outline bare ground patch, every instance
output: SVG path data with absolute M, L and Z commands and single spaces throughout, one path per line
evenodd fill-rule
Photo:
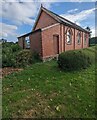
M 0 78 L 1 78 L 10 74 L 14 72 L 18 72 L 24 70 L 20 68 L 18 68 L 6 67 L 1 69 L 0 70 Z

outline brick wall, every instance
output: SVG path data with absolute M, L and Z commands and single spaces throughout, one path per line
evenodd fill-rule
M 78 30 L 71 27 L 65 26 L 63 26 L 63 34 L 64 32 L 63 37 L 63 46 L 62 44 L 63 48 L 63 51 L 65 51 L 77 49 L 87 48 L 89 45 L 89 34 Z M 72 35 L 72 43 L 70 44 L 67 43 L 67 33 L 66 35 L 67 29 L 71 29 L 73 34 Z M 78 44 L 78 32 L 81 32 L 81 39 L 80 44 Z M 84 35 L 87 34 L 86 43 L 85 45 L 84 41 Z M 61 33 L 61 35 L 62 35 L 62 34 Z
M 86 43 L 85 45 L 84 37 L 85 33 L 83 33 L 83 48 L 85 48 L 89 47 L 89 35 L 90 34 L 86 33 L 87 36 L 86 39 Z
M 78 32 L 80 32 L 79 30 L 73 28 L 67 27 L 69 26 L 65 26 L 61 24 L 60 24 L 58 25 L 57 25 L 48 29 L 43 30 L 42 33 L 42 46 L 43 58 L 47 58 L 51 56 L 51 57 L 55 56 L 54 52 L 53 39 L 53 35 L 59 35 L 59 53 L 61 53 L 65 51 L 77 49 L 80 49 L 88 47 L 88 38 L 87 36 L 86 44 L 84 44 L 84 35 L 85 33 L 81 31 L 81 39 L 80 44 L 78 44 Z M 70 44 L 67 43 L 67 36 L 66 32 L 68 28 L 69 29 L 70 28 L 72 31 L 72 43 Z
M 58 22 L 49 15 L 43 11 L 42 12 L 39 19 L 37 24 L 36 25 L 35 29 L 33 30 L 37 30 L 37 29 L 46 27 L 56 23 Z
M 27 36 L 23 36 L 19 38 L 18 39 L 18 43 L 21 48 L 26 49 L 27 47 L 27 45 L 25 41 L 25 37 L 29 37 L 29 36 L 28 34 Z M 29 38 L 29 39 L 30 39 L 31 38 Z
M 35 52 L 40 53 L 38 54 L 42 56 L 42 50 L 41 52 L 42 48 L 42 45 L 41 40 L 42 42 L 41 37 L 41 31 L 39 31 L 32 33 L 30 36 L 30 50 L 33 52 Z
M 20 37 L 19 39 L 18 37 L 18 43 L 20 47 L 24 49 L 24 37 Z
M 60 38 L 60 25 L 61 24 L 57 25 L 48 29 L 42 31 L 42 46 L 43 58 L 45 58 L 51 56 L 55 56 L 54 51 L 53 39 L 53 35 L 59 35 L 59 51 L 61 54 L 61 46 L 62 46 Z
M 89 34 L 87 34 L 86 45 L 84 42 L 84 37 L 85 33 L 83 32 L 81 32 L 81 42 L 82 43 L 78 44 L 78 35 L 77 35 L 79 31 L 73 28 L 71 28 L 72 31 L 72 42 L 71 44 L 67 44 L 66 39 L 67 39 L 67 35 L 66 33 L 67 29 L 69 29 L 70 27 L 62 25 L 63 24 L 55 24 L 55 26 L 51 27 L 47 27 L 47 28 L 41 31 L 42 30 L 39 30 L 29 35 L 30 41 L 30 48 L 32 52 L 36 52 L 39 53 L 42 58 L 43 56 L 43 60 L 45 58 L 53 57 L 56 56 L 54 52 L 54 45 L 53 36 L 55 35 L 59 35 L 59 53 L 61 53 L 65 51 L 77 49 L 86 48 L 89 46 L 88 40 L 89 36 Z M 25 36 L 24 36 L 20 38 L 19 39 L 18 44 L 23 48 L 25 48 L 25 42 L 23 44 L 24 39 L 25 40 Z

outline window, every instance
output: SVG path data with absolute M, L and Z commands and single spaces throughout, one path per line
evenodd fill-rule
M 30 48 L 30 40 L 28 35 L 27 37 L 25 37 L 26 48 Z
M 86 34 L 84 34 L 84 44 L 86 44 L 86 38 L 87 38 Z
M 72 35 L 70 30 L 68 31 L 67 32 L 67 43 L 70 44 L 72 40 Z
M 81 34 L 82 33 L 78 32 L 78 44 L 82 43 L 81 42 Z

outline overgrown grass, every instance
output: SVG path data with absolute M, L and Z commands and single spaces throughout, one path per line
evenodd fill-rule
M 54 117 L 76 118 L 94 118 L 95 116 L 95 65 L 93 65 L 87 69 L 74 72 L 75 71 L 69 72 L 64 72 L 59 69 L 56 61 L 49 61 L 51 62 L 41 63 L 37 63 L 33 65 L 18 73 L 14 73 L 4 78 L 3 79 L 3 118 L 10 118 L 8 117 L 17 118 L 22 118 L 27 117 L 25 118 L 40 117 L 38 118 L 43 117 L 47 118 Z M 94 57 L 96 55 L 91 49 L 93 48 L 88 49 L 85 50 Z

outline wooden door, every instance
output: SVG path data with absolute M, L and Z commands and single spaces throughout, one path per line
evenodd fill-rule
M 53 38 L 53 44 L 54 50 L 54 54 L 59 54 L 59 35 L 54 35 Z

